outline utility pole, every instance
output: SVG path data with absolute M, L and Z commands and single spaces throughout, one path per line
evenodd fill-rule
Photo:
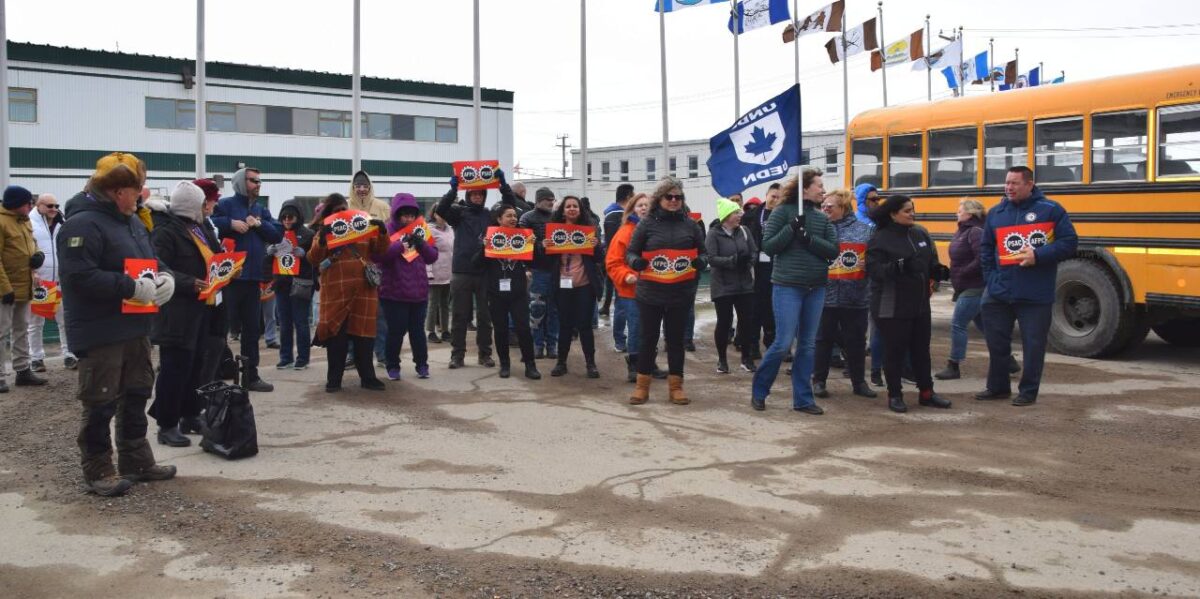
M 560 141 L 560 143 L 555 145 L 561 148 L 562 154 L 562 173 L 561 175 L 564 180 L 567 177 L 566 172 L 568 164 L 566 152 L 570 145 L 566 143 L 569 135 L 565 134 L 557 137 Z

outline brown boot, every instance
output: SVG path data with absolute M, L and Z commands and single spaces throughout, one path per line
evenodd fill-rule
M 165 466 L 156 464 L 151 447 L 147 440 L 143 439 L 128 441 L 118 441 L 118 467 L 122 478 L 135 482 L 159 481 L 174 478 L 176 471 L 176 466 Z
M 132 486 L 132 482 L 116 476 L 116 471 L 112 463 L 112 457 L 111 450 L 103 453 L 82 457 L 82 465 L 84 481 L 88 491 L 97 495 L 107 497 L 123 495 Z
M 669 375 L 668 379 L 670 398 L 670 402 L 677 405 L 685 405 L 691 403 L 685 394 L 683 390 L 683 377 L 678 375 Z
M 650 389 L 650 384 L 653 379 L 651 375 L 638 373 L 636 376 L 636 386 L 629 399 L 630 405 L 641 405 L 648 401 Z

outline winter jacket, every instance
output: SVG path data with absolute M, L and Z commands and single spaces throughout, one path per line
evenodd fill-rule
M 740 226 L 731 234 L 718 223 L 715 227 L 711 226 L 705 240 L 706 251 L 711 268 L 710 283 L 710 297 L 715 300 L 722 297 L 745 294 L 754 292 L 753 265 L 758 253 L 758 248 L 745 227 Z
M 30 264 L 30 258 L 37 249 L 30 219 L 27 215 L 21 215 L 0 206 L 0 296 L 14 293 L 15 301 L 26 302 L 32 299 L 33 270 Z
M 838 253 L 837 233 L 826 217 L 814 204 L 801 200 L 798 204 L 784 203 L 773 210 L 766 224 L 764 232 L 763 250 L 771 256 L 774 263 L 771 282 L 778 285 L 806 287 L 824 287 L 827 281 L 829 261 L 835 259 Z M 795 235 L 791 225 L 802 206 L 805 219 L 805 228 L 809 241 L 806 245 Z
M 1073 256 L 1077 250 L 1078 238 L 1070 218 L 1060 205 L 1046 198 L 1035 185 L 1031 196 L 1019 204 L 1007 198 L 988 212 L 980 249 L 980 263 L 986 286 L 985 301 L 1022 302 L 1049 304 L 1054 302 L 1057 267 L 1058 263 Z M 1053 240 L 1034 249 L 1036 263 L 1029 267 L 1000 265 L 997 244 L 997 233 L 1009 227 L 1039 224 L 1053 229 Z
M 873 228 L 877 226 L 870 216 L 870 208 L 867 202 L 867 196 L 872 191 L 878 191 L 876 187 L 868 183 L 859 184 L 855 189 L 856 203 L 856 216 L 862 222 Z
M 855 261 L 865 257 L 865 249 L 874 232 L 874 228 L 858 220 L 854 214 L 848 212 L 843 218 L 832 223 L 838 235 L 838 256 L 830 266 L 830 278 L 826 286 L 825 305 L 831 307 L 859 309 L 866 309 L 869 305 L 867 277 L 864 270 L 859 271 L 856 279 L 854 274 L 838 278 L 835 273 L 850 270 Z
M 438 261 L 426 265 L 427 278 L 430 285 L 444 285 L 450 283 L 452 270 L 453 248 L 455 237 L 454 230 L 448 226 L 439 227 L 431 222 L 430 227 L 433 237 L 433 244 L 438 252 Z
M 208 316 L 210 312 L 205 301 L 200 300 L 195 289 L 195 282 L 205 280 L 208 275 L 208 264 L 193 238 L 192 227 L 201 232 L 209 249 L 215 253 L 221 252 L 219 242 L 206 225 L 197 224 L 166 211 L 152 210 L 154 228 L 150 235 L 157 257 L 172 271 L 175 281 L 175 290 L 171 300 L 159 309 L 152 328 L 151 340 L 155 345 L 195 350 L 201 337 L 208 329 Z
M 235 195 L 220 199 L 213 213 L 211 219 L 218 228 L 221 238 L 235 240 L 235 251 L 243 251 L 247 253 L 243 269 L 237 279 L 258 282 L 271 280 L 271 272 L 263 270 L 266 255 L 266 246 L 280 242 L 282 238 L 282 227 L 272 217 L 269 209 L 258 204 L 245 195 L 245 169 L 241 169 L 234 176 Z M 236 233 L 231 225 L 232 221 L 244 221 L 250 214 L 261 220 L 261 226 L 249 230 L 243 234 Z
M 347 198 L 348 208 L 352 210 L 364 211 L 369 213 L 371 219 L 376 219 L 387 222 L 389 216 L 389 206 L 387 202 L 376 197 L 374 187 L 369 175 L 364 170 L 360 170 L 352 177 L 349 191 Z M 354 188 L 353 179 L 358 177 L 360 175 L 366 178 L 370 186 L 368 192 L 364 198 L 359 198 Z
M 552 211 L 543 211 L 535 207 L 534 209 L 529 211 L 522 215 L 519 221 L 519 226 L 523 228 L 529 228 L 533 230 L 535 235 L 535 248 L 541 246 L 545 238 L 545 224 L 549 222 L 552 215 Z M 531 265 L 534 270 L 548 270 L 549 266 L 544 263 L 544 254 L 541 260 L 535 254 L 535 259 Z
M 471 260 L 483 273 L 485 287 L 488 297 L 503 297 L 523 301 L 528 301 L 528 267 L 526 261 L 490 258 L 484 257 L 483 246 L 476 253 Z M 502 279 L 510 279 L 510 290 L 506 292 L 500 290 L 500 283 Z
M 483 275 L 482 265 L 476 265 L 473 259 L 474 255 L 482 248 L 484 236 L 492 221 L 488 208 L 465 201 L 456 202 L 457 188 L 452 188 L 441 198 L 434 211 L 454 228 L 454 246 L 452 262 L 452 273 Z M 505 185 L 502 191 L 501 203 L 514 205 L 516 196 Z
M 280 210 L 280 219 L 287 212 L 294 212 L 297 218 L 291 230 L 280 224 L 285 239 L 289 231 L 296 236 L 296 244 L 293 253 L 299 265 L 299 273 L 295 275 L 273 275 L 273 287 L 278 295 L 290 296 L 292 281 L 296 279 L 310 280 L 315 282 L 318 274 L 306 258 L 307 254 L 311 250 L 315 237 L 315 233 L 303 224 L 307 218 L 303 207 L 296 199 L 285 201 Z M 273 264 L 276 258 L 268 255 L 266 268 L 273 273 Z
M 608 246 L 620 227 L 625 211 L 620 204 L 613 202 L 603 210 L 603 242 L 605 249 Z
M 632 299 L 636 297 L 636 283 L 625 283 L 626 277 L 631 274 L 637 277 L 638 273 L 628 266 L 625 260 L 626 251 L 634 230 L 637 225 L 633 222 L 627 222 L 618 229 L 609 243 L 606 252 L 605 264 L 608 276 L 613 281 L 613 285 L 618 297 Z
M 980 289 L 985 286 L 980 261 L 980 251 L 983 234 L 982 222 L 979 218 L 972 216 L 968 221 L 958 223 L 958 228 L 950 244 L 949 249 L 951 280 L 956 296 L 970 289 Z
M 410 248 L 406 238 L 394 241 L 389 241 L 388 249 L 379 261 L 382 269 L 382 280 L 379 290 L 379 295 L 381 299 L 412 303 L 422 303 L 428 301 L 429 291 L 429 282 L 426 268 L 426 264 L 434 264 L 440 259 L 434 240 L 427 240 L 416 245 L 418 256 L 410 262 L 402 255 Z M 386 221 L 389 237 L 402 228 L 398 222 L 400 209 L 409 208 L 421 213 L 414 196 L 403 192 L 392 199 L 390 218 Z
M 868 245 L 866 267 L 870 285 L 870 311 L 875 318 L 913 318 L 930 312 L 931 281 L 944 269 L 939 262 L 936 248 L 927 231 L 919 225 L 906 227 L 893 224 L 889 224 L 876 230 Z
M 603 244 L 597 243 L 592 254 L 576 254 L 581 260 L 591 288 L 596 297 L 603 297 L 605 271 L 603 266 L 605 257 Z M 535 246 L 535 262 L 544 265 L 546 270 L 553 274 L 554 289 L 558 289 L 558 281 L 563 259 L 567 256 L 563 254 L 547 254 L 539 241 Z
M 72 198 L 72 210 L 62 228 L 57 241 L 60 276 L 66 327 L 72 351 L 81 357 L 89 349 L 149 336 L 155 314 L 122 314 L 122 301 L 134 296 L 134 280 L 124 272 L 126 258 L 155 259 L 156 255 L 147 230 L 139 217 L 120 214 L 113 200 L 85 191 Z M 170 270 L 160 259 L 157 266 L 160 272 Z
M 49 224 L 40 214 L 36 214 L 31 212 L 30 217 L 34 239 L 37 249 L 43 252 L 46 259 L 36 273 L 39 279 L 46 281 L 59 281 L 56 241 L 64 220 L 62 212 L 57 213 Z
M 626 251 L 626 264 L 631 265 L 642 256 L 643 252 L 664 249 L 687 250 L 696 249 L 698 253 L 697 270 L 704 270 L 706 254 L 703 231 L 691 218 L 686 207 L 674 212 L 665 211 L 656 205 L 635 228 Z M 636 286 L 636 299 L 645 304 L 661 306 L 689 305 L 694 303 L 699 277 L 698 273 L 694 279 L 677 283 L 664 283 L 640 278 Z

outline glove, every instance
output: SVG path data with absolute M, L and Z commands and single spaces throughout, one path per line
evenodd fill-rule
M 13 305 L 15 301 L 15 292 L 9 292 L 3 296 L 0 300 L 4 305 Z
M 41 251 L 35 251 L 31 256 L 29 262 L 30 267 L 34 269 L 38 269 L 44 264 L 45 260 L 45 254 Z
M 451 190 L 456 192 L 458 188 L 458 177 L 453 175 L 450 179 L 450 186 Z
M 751 256 L 748 254 L 739 254 L 737 257 L 737 265 L 743 267 L 747 265 L 751 262 Z
M 946 281 L 950 279 L 950 269 L 946 266 L 938 263 L 933 270 L 932 277 L 935 281 Z
M 705 258 L 699 256 L 692 260 L 692 266 L 698 271 L 704 271 L 707 267 L 707 262 Z
M 130 299 L 142 303 L 152 303 L 156 295 L 156 285 L 154 279 L 142 278 L 138 278 L 134 280 L 135 288 L 133 295 Z
M 500 169 L 496 169 L 494 175 L 498 182 L 502 185 L 506 185 L 506 181 L 504 172 Z
M 306 257 L 306 251 L 301 247 L 296 246 L 293 251 L 296 257 L 301 258 Z
M 426 243 L 425 238 L 420 235 L 415 234 L 411 234 L 407 236 L 408 245 L 412 248 L 417 249 L 423 247 Z
M 800 212 L 794 219 L 790 224 L 794 232 L 798 232 L 803 230 L 806 224 L 806 218 L 804 214 Z
M 648 261 L 642 257 L 638 257 L 631 261 L 629 265 L 633 270 L 637 271 L 641 271 L 645 270 L 648 266 Z
M 154 304 L 161 306 L 168 302 L 173 296 L 175 285 L 174 277 L 170 273 L 164 272 L 159 272 L 154 279 L 155 288 L 154 295 Z

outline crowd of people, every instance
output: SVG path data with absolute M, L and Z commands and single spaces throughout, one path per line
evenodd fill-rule
M 947 409 L 952 403 L 934 391 L 934 380 L 960 378 L 970 322 L 985 333 L 990 361 L 981 400 L 1011 398 L 1010 375 L 1022 369 L 1011 352 L 1012 327 L 1019 322 L 1025 360 L 1014 406 L 1028 406 L 1037 399 L 1051 311 L 1056 264 L 1075 251 L 1075 232 L 1063 208 L 1044 197 L 1025 166 L 1008 170 L 1003 201 L 988 213 L 974 200 L 962 200 L 948 266 L 942 264 L 930 234 L 917 223 L 913 200 L 901 194 L 883 198 L 872 185 L 827 191 L 819 169 L 806 168 L 782 185 L 772 184 L 764 199 L 721 198 L 708 226 L 692 217 L 681 182 L 668 176 L 645 193 L 623 183 L 601 219 L 586 199 L 539 188 L 528 203 L 523 184 L 509 185 L 498 169 L 499 200 L 488 208 L 486 190 L 471 188 L 459 199 L 458 178 L 427 214 L 409 192 L 378 200 L 367 172 L 353 175 L 348 197 L 334 192 L 321 200 L 310 218 L 297 200 L 283 203 L 277 221 L 258 200 L 263 183 L 260 171 L 245 167 L 232 176 L 233 195 L 223 198 L 213 180 L 179 181 L 166 201 L 145 196 L 146 164 L 129 153 L 102 157 L 85 188 L 61 208 L 53 196 L 10 185 L 0 208 L 0 328 L 6 342 L 0 369 L 11 363 L 17 386 L 44 385 L 43 318 L 31 316 L 30 306 L 40 286 L 58 284 L 63 302 L 56 312 L 65 369 L 79 369 L 78 397 L 83 407 L 78 441 L 85 483 L 93 493 L 119 495 L 135 482 L 172 478 L 176 468 L 157 464 L 147 437 L 147 413 L 156 420 L 158 443 L 186 447 L 204 428 L 199 387 L 218 378 L 234 337 L 245 362 L 242 384 L 253 393 L 273 390 L 260 371 L 260 338 L 279 348 L 277 369 L 305 370 L 314 345 L 327 350 L 325 391 L 340 392 L 345 370 L 356 369 L 362 389 L 386 390 L 375 369 L 381 365 L 389 381 L 402 379 L 401 354 L 406 336 L 416 377 L 430 378 L 429 344 L 451 343 L 449 369 L 465 368 L 468 333 L 474 329 L 477 364 L 511 377 L 510 345 L 517 345 L 526 379 L 542 379 L 537 360 L 553 359 L 552 377 L 569 376 L 571 348 L 578 339 L 586 378 L 602 376 L 596 359 L 598 318 L 609 314 L 614 349 L 625 353 L 631 405 L 649 402 L 653 379 L 667 379 L 670 404 L 690 403 L 684 384 L 686 353 L 693 350 L 698 286 L 706 271 L 717 318 L 713 333 L 717 374 L 730 375 L 729 346 L 738 351 L 738 369 L 751 374 L 750 405 L 762 411 L 781 368 L 789 362 L 793 410 L 817 416 L 824 412 L 815 399 L 830 397 L 829 371 L 843 367 L 854 395 L 873 399 L 884 386 L 891 411 L 906 412 L 902 381 L 916 385 L 919 406 Z M 949 280 L 955 301 L 949 358 L 945 370 L 932 374 L 930 296 Z M 532 229 L 532 259 L 498 255 L 484 248 L 489 226 Z M 583 252 L 552 252 L 546 229 L 555 224 L 590 228 L 596 241 Z M 350 243 L 331 246 L 335 231 L 327 219 L 349 209 L 367 213 L 369 228 Z M 214 254 L 244 252 L 244 261 L 229 284 L 212 293 Z M 666 371 L 657 362 L 660 339 L 666 349 Z M 109 425 L 116 419 L 116 466 Z M 1013 244 L 1012 231 L 1023 231 L 1025 244 Z M 153 364 L 152 345 L 158 345 L 158 373 Z

